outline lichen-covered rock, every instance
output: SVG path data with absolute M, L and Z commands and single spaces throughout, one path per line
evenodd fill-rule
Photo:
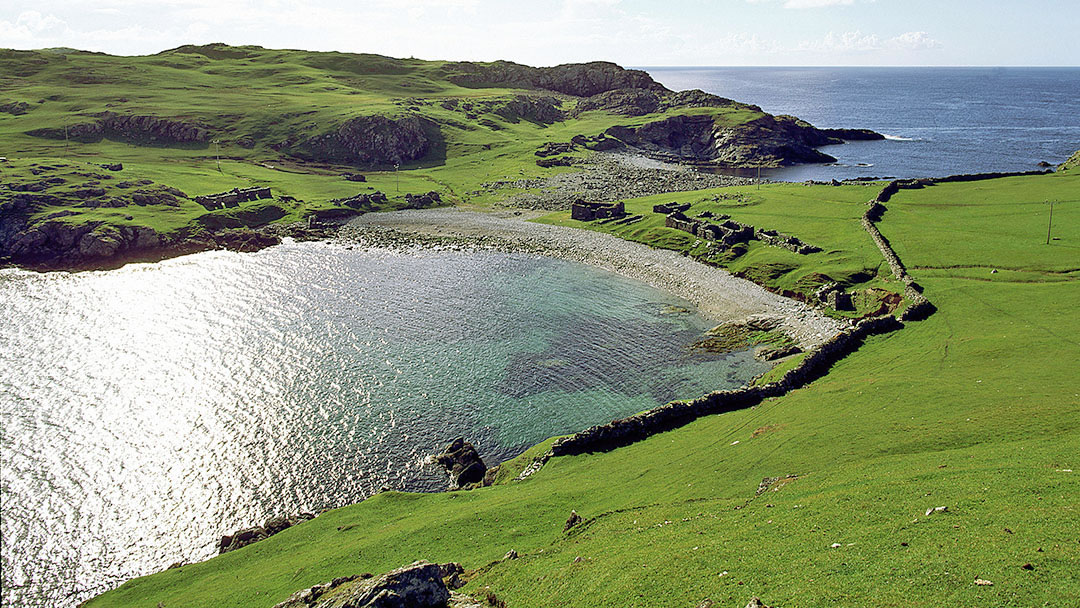
M 516 122 L 523 120 L 540 124 L 551 124 L 565 119 L 565 114 L 560 108 L 560 101 L 554 97 L 544 96 L 540 97 L 536 96 L 517 95 L 505 102 L 500 104 L 493 109 L 494 113 L 511 122 Z
M 441 578 L 441 566 L 423 561 L 418 561 L 409 566 L 397 569 L 377 578 L 365 579 L 356 576 L 339 578 L 330 582 L 299 591 L 273 608 L 446 608 L 451 597 L 450 592 Z

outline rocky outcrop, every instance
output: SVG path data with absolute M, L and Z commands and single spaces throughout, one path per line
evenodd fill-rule
M 713 117 L 706 115 L 679 115 L 648 123 L 638 127 L 615 126 L 608 129 L 606 133 L 652 157 L 676 162 L 707 163 L 733 167 L 762 166 L 780 166 L 801 163 L 832 162 L 836 159 L 817 150 L 818 146 L 843 143 L 841 139 L 791 116 L 766 115 L 743 124 L 733 126 L 718 124 Z M 869 132 L 850 131 L 861 138 L 870 137 Z
M 296 592 L 286 600 L 278 604 L 273 608 L 447 608 L 451 599 L 451 593 L 442 577 L 443 567 L 424 561 L 418 561 L 408 566 L 397 569 L 376 578 L 369 575 L 342 577 L 329 582 Z
M 111 226 L 96 222 L 74 225 L 55 219 L 29 225 L 25 217 L 0 214 L 0 265 L 14 265 L 39 270 L 92 270 L 116 268 L 130 262 L 159 260 L 187 254 L 216 249 L 251 252 L 279 244 L 284 236 L 305 240 L 327 237 L 334 230 L 313 228 L 304 223 L 289 225 L 272 224 L 253 228 L 242 226 L 217 228 L 193 232 L 189 230 L 164 236 L 149 227 L 131 226 Z M 57 217 L 66 215 L 62 211 Z
M 454 487 L 462 487 L 483 481 L 487 468 L 474 446 L 462 438 L 456 438 L 441 454 L 436 457 L 436 461 L 444 467 L 449 474 Z
M 420 159 L 431 150 L 439 127 L 431 121 L 414 113 L 395 118 L 380 115 L 362 116 L 350 119 L 331 132 L 311 138 L 294 146 L 282 146 L 286 150 L 301 159 L 346 163 L 364 166 L 381 166 L 396 165 Z
M 645 71 L 625 69 L 611 62 L 596 62 L 562 65 L 551 67 L 538 68 L 506 61 L 496 61 L 489 63 L 459 62 L 447 63 L 443 69 L 446 79 L 458 85 L 473 88 L 498 87 L 525 89 L 543 89 L 580 97 L 586 97 L 617 89 L 640 89 L 666 91 L 664 86 L 654 81 Z
M 1080 151 L 1077 151 L 1067 160 L 1058 167 L 1058 171 L 1063 171 L 1073 169 L 1080 168 Z
M 218 545 L 219 554 L 229 552 L 265 539 L 302 522 L 313 519 L 316 515 L 309 513 L 303 513 L 290 517 L 271 517 L 262 525 L 239 530 L 232 534 L 222 536 Z
M 540 124 L 551 124 L 565 119 L 565 114 L 560 108 L 560 101 L 554 97 L 544 96 L 534 96 L 518 95 L 495 106 L 492 112 L 511 122 L 517 122 L 523 120 Z
M 30 106 L 27 102 L 17 101 L 11 101 L 9 102 L 4 102 L 0 103 L 0 113 L 6 113 L 16 116 L 25 114 L 30 110 Z
M 355 209 L 372 210 L 376 204 L 385 204 L 388 200 L 385 194 L 378 190 L 368 193 L 360 193 L 351 197 L 339 199 L 332 199 L 331 202 L 349 207 Z
M 28 131 L 28 135 L 53 139 L 66 139 L 83 142 L 96 142 L 106 138 L 138 144 L 167 144 L 206 143 L 209 138 L 209 128 L 202 124 L 185 120 L 163 118 L 147 115 L 122 115 L 111 112 L 105 112 L 97 115 L 98 121 L 76 124 L 65 127 L 42 128 Z
M 574 110 L 575 115 L 594 110 L 602 110 L 617 114 L 629 116 L 638 116 L 680 108 L 717 107 L 742 107 L 753 110 L 760 111 L 759 107 L 739 103 L 732 100 L 707 93 L 697 89 L 675 92 L 653 89 L 618 89 L 600 93 L 579 101 Z

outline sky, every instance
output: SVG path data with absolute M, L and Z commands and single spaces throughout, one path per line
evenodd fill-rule
M 629 66 L 974 65 L 1080 65 L 1080 0 L 1046 0 L 1036 3 L 1014 0 L 603 0 L 95 0 L 1 0 L 0 5 L 0 48 L 25 49 L 67 47 L 124 55 L 150 54 L 185 44 L 220 42 L 279 48 L 375 53 L 397 57 L 488 61 L 503 58 L 535 66 L 603 59 Z

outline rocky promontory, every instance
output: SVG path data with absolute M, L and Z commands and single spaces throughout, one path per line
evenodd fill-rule
M 835 158 L 816 149 L 821 146 L 843 143 L 847 139 L 883 139 L 882 135 L 866 130 L 852 130 L 842 129 L 822 130 L 791 116 L 774 116 L 767 114 L 745 123 L 730 125 L 710 115 L 689 114 L 675 116 L 647 123 L 639 127 L 612 126 L 604 133 L 651 157 L 672 162 L 705 163 L 728 167 L 780 166 L 801 163 L 815 163 L 834 162 Z

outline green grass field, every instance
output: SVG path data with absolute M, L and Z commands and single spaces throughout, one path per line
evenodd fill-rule
M 889 335 L 874 337 L 815 383 L 751 409 L 708 417 L 609 453 L 553 458 L 534 476 L 472 491 L 425 495 L 389 493 L 331 512 L 240 551 L 133 581 L 90 602 L 88 606 L 270 606 L 299 589 L 342 575 L 384 571 L 418 559 L 459 561 L 475 573 L 465 591 L 482 596 L 488 589 L 511 606 L 700 606 L 743 606 L 753 595 L 779 606 L 1073 606 L 1080 598 L 1080 391 L 1075 370 L 1080 354 L 1078 219 L 1080 172 L 937 186 L 895 195 L 880 225 L 938 308 L 937 314 Z M 854 220 L 871 190 L 772 186 L 750 194 L 762 201 L 803 200 L 778 215 L 766 201 L 730 214 L 744 220 L 766 222 L 823 247 L 843 267 L 876 268 L 873 246 Z M 1024 217 L 1044 197 L 1055 198 L 1055 240 L 1047 246 L 1019 220 L 1002 232 L 1000 217 Z M 562 527 L 572 508 L 586 520 L 566 534 Z M 540 446 L 507 466 L 514 473 L 546 447 Z M 757 496 L 763 478 L 783 478 Z M 518 560 L 499 561 L 510 548 L 522 555 Z

